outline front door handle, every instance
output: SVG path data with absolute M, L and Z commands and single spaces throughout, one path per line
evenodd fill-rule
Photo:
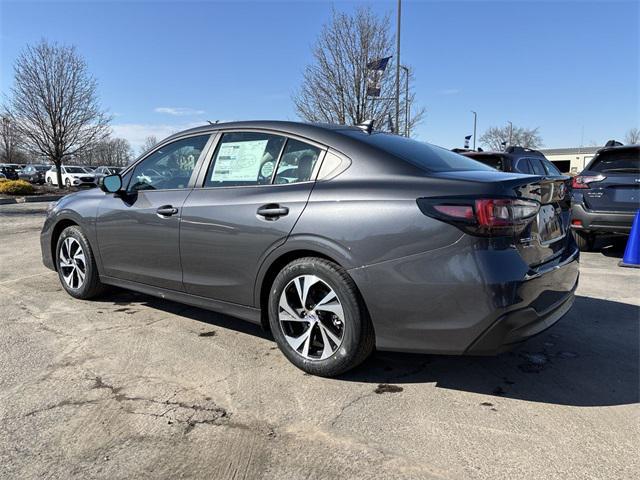
M 168 217 L 178 213 L 178 209 L 170 205 L 160 206 L 156 211 L 156 212 L 159 216 Z
M 287 207 L 283 207 L 277 204 L 268 204 L 261 207 L 257 210 L 257 214 L 264 217 L 268 219 L 276 219 L 289 213 L 289 209 Z

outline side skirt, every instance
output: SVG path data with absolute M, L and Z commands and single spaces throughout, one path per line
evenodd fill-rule
M 255 308 L 194 295 L 144 284 L 132 281 L 105 276 L 99 276 L 102 283 L 122 288 L 181 303 L 213 311 L 235 317 L 248 321 L 255 324 L 261 325 L 261 310 Z

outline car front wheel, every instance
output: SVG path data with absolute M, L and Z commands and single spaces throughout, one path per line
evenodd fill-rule
M 297 367 L 310 374 L 328 377 L 335 376 L 355 367 L 366 359 L 374 349 L 375 339 L 373 328 L 363 301 L 353 281 L 346 271 L 336 264 L 322 258 L 308 257 L 296 260 L 286 265 L 274 280 L 269 297 L 269 320 L 272 333 L 281 351 Z
M 58 239 L 56 251 L 57 270 L 62 287 L 72 296 L 81 299 L 89 299 L 98 295 L 104 290 L 104 285 L 100 282 L 97 268 L 93 254 L 87 238 L 78 226 L 70 226 L 63 231 Z

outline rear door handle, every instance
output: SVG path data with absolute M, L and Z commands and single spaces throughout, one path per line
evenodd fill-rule
M 170 205 L 160 206 L 156 211 L 156 213 L 160 216 L 166 217 L 171 216 L 178 213 L 178 209 Z
M 287 215 L 289 213 L 289 209 L 287 207 L 283 207 L 277 204 L 268 204 L 261 207 L 257 210 L 257 214 L 266 218 L 271 219 L 275 219 L 279 217 Z

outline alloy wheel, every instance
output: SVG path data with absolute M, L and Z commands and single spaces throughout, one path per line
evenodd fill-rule
M 290 281 L 283 290 L 279 300 L 278 315 L 280 327 L 289 346 L 299 355 L 308 360 L 324 360 L 332 356 L 339 348 L 343 340 L 346 326 L 343 307 L 335 291 L 325 282 L 314 275 L 301 275 Z
M 79 289 L 84 283 L 87 268 L 85 255 L 81 245 L 74 237 L 67 237 L 62 244 L 59 253 L 59 267 L 63 278 L 68 287 L 75 289 Z

